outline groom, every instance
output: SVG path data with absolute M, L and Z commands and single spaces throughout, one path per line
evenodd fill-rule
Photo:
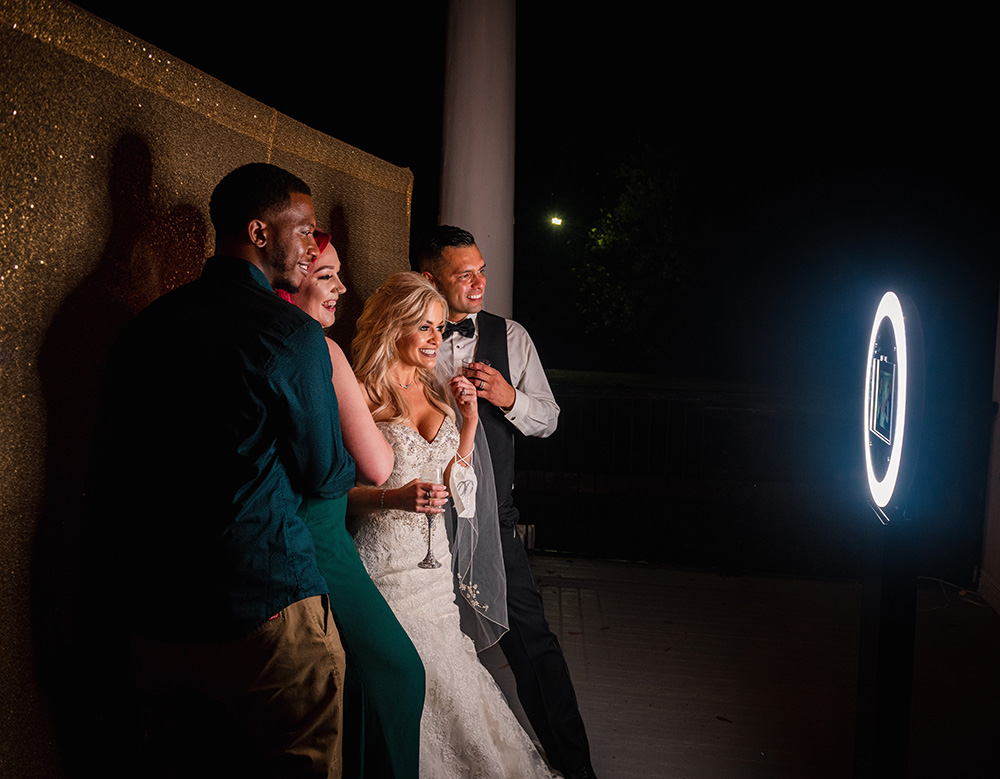
M 524 548 L 515 530 L 519 513 L 513 502 L 515 432 L 546 438 L 556 429 L 559 411 L 533 344 L 526 330 L 520 324 L 481 310 L 486 281 L 485 262 L 471 234 L 457 227 L 440 226 L 427 236 L 417 255 L 420 271 L 440 290 L 449 304 L 449 319 L 437 357 L 436 372 L 445 381 L 456 374 L 463 360 L 475 360 L 464 373 L 477 388 L 481 421 L 487 438 L 495 476 L 502 548 L 507 580 L 507 600 L 510 629 L 499 642 L 516 679 L 518 697 L 553 767 L 563 772 L 568 779 L 588 779 L 595 776 L 590 760 L 589 746 L 569 672 L 558 641 L 545 620 L 542 601 L 532 575 Z

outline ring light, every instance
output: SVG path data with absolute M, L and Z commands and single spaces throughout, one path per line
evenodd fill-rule
M 871 497 L 878 508 L 884 509 L 892 498 L 899 474 L 905 429 L 908 373 L 906 333 L 902 306 L 896 294 L 890 291 L 883 296 L 876 311 L 869 344 L 864 397 L 864 428 L 866 469 Z

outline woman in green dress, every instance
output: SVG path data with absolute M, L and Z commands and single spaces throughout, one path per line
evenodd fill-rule
M 345 527 L 346 497 L 336 500 L 305 498 L 299 512 L 312 533 L 319 567 L 328 584 L 332 608 L 347 656 L 344 701 L 344 777 L 413 778 L 418 776 L 420 724 L 425 688 L 424 668 L 412 643 L 370 578 Z M 379 486 L 391 474 L 394 458 L 392 448 L 376 427 L 345 354 L 333 340 L 327 338 L 344 444 L 355 459 L 359 481 Z M 340 261 L 329 235 L 316 230 L 315 237 L 320 250 L 297 294 L 278 293 L 319 321 L 324 330 L 334 324 L 338 297 L 347 290 L 339 279 Z

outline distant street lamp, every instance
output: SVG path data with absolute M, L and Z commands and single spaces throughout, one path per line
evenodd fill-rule
M 563 221 L 560 217 L 559 217 L 553 216 L 555 217 L 551 217 L 551 224 L 554 226 L 561 226 Z

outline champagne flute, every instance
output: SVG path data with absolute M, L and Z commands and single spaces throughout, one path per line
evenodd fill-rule
M 432 513 L 425 513 L 428 527 L 428 543 L 427 554 L 424 559 L 417 564 L 418 568 L 431 569 L 435 569 L 441 567 L 441 563 L 435 558 L 431 547 L 434 519 L 435 515 Z M 421 470 L 421 480 L 427 482 L 431 482 L 435 484 L 443 484 L 443 470 L 440 466 L 427 464 Z

